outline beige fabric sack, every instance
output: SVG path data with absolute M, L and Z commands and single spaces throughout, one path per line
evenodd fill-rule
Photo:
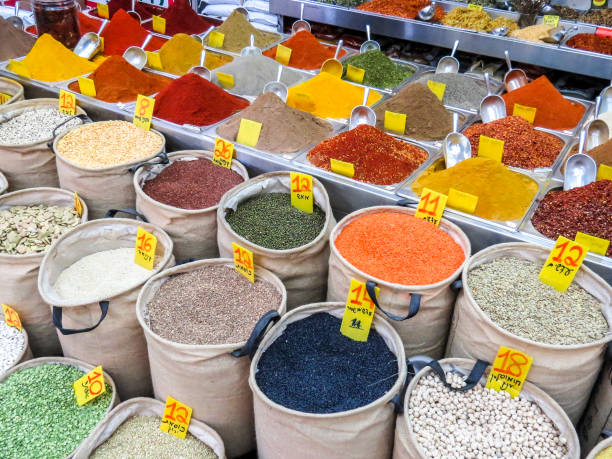
M 109 209 L 131 209 L 135 208 L 136 194 L 133 184 L 133 178 L 130 168 L 154 157 L 165 151 L 165 137 L 159 132 L 151 128 L 151 132 L 161 137 L 163 142 L 159 150 L 147 158 L 114 166 L 96 169 L 90 169 L 79 166 L 63 158 L 57 151 L 57 145 L 66 133 L 64 133 L 56 138 L 53 144 L 55 155 L 60 187 L 75 191 L 89 203 L 91 219 L 98 219 L 103 218 Z
M 580 455 L 580 447 L 577 435 L 571 421 L 560 406 L 547 393 L 527 381 L 521 391 L 520 397 L 536 403 L 553 422 L 560 432 L 567 440 L 568 453 L 564 459 L 578 459 Z M 408 413 L 411 395 L 421 378 L 433 371 L 429 367 L 425 367 L 414 376 L 407 389 L 404 401 L 404 414 L 398 416 L 396 428 L 393 459 L 427 459 L 425 450 L 421 448 L 413 431 Z M 444 371 L 456 371 L 464 375 L 468 375 L 476 363 L 474 360 L 450 358 L 439 361 Z M 490 368 L 489 365 L 479 383 L 485 385 Z
M 482 264 L 504 256 L 513 256 L 543 264 L 548 256 L 550 249 L 526 243 L 505 243 L 491 246 L 472 256 L 466 265 L 462 275 L 463 288 L 458 297 L 452 322 L 446 353 L 447 357 L 461 357 L 493 361 L 500 346 L 502 345 L 519 350 L 534 358 L 527 379 L 549 394 L 565 411 L 574 424 L 578 422 L 586 406 L 593 386 L 601 369 L 607 343 L 612 339 L 610 331 L 603 339 L 587 344 L 562 346 L 540 343 L 511 334 L 492 322 L 476 303 L 472 295 L 468 280 L 468 273 L 474 268 Z M 602 303 L 602 312 L 608 323 L 612 323 L 612 287 L 583 264 L 573 280 Z
M 254 449 L 255 444 L 252 395 L 248 383 L 250 361 L 246 356 L 236 357 L 231 353 L 245 347 L 247 341 L 222 345 L 190 345 L 172 342 L 154 333 L 150 328 L 146 309 L 148 304 L 156 295 L 163 284 L 173 275 L 194 271 L 207 266 L 222 265 L 233 267 L 233 259 L 212 259 L 198 261 L 174 267 L 164 271 L 150 279 L 140 291 L 136 308 L 137 317 L 146 337 L 155 398 L 165 401 L 168 395 L 192 407 L 194 417 L 205 422 L 218 431 L 227 446 L 227 457 L 235 457 L 243 455 Z M 286 290 L 279 278 L 268 270 L 256 266 L 255 275 L 273 284 L 282 295 L 282 300 L 273 316 L 275 320 L 286 311 Z M 262 321 L 263 333 L 270 319 Z
M 601 372 L 592 392 L 591 397 L 583 417 L 579 425 L 578 432 L 584 456 L 603 440 L 612 434 L 612 360 L 608 360 L 603 367 Z
M 0 369 L 0 376 L 4 374 L 4 372 L 8 371 L 15 366 L 27 361 L 33 359 L 33 355 L 29 346 L 28 337 L 25 327 L 22 327 L 21 333 L 24 338 L 24 346 L 20 354 L 17 358 L 12 364 L 12 365 L 3 372 Z M 0 313 L 1 315 L 1 310 Z
M 88 437 L 77 449 L 74 455 L 74 459 L 87 459 L 94 453 L 96 448 L 102 444 L 111 437 L 118 428 L 126 421 L 136 416 L 154 416 L 160 418 L 160 424 L 164 414 L 165 404 L 155 399 L 141 397 L 137 397 L 121 403 L 113 409 Z M 219 435 L 210 427 L 204 423 L 192 417 L 188 429 L 189 433 L 210 447 L 217 455 L 221 459 L 225 459 L 225 451 L 223 441 Z
M 345 227 L 353 221 L 366 215 L 394 212 L 413 216 L 416 210 L 397 206 L 377 206 L 359 210 L 348 215 L 334 228 L 330 237 L 331 251 L 329 261 L 329 271 L 327 300 L 345 302 L 348 296 L 350 284 L 352 278 L 365 283 L 369 281 L 374 282 L 380 289 L 377 312 L 385 314 L 402 339 L 407 357 L 422 354 L 438 359 L 443 355 L 456 294 L 452 284 L 459 276 L 471 253 L 471 246 L 468 238 L 460 228 L 446 219 L 442 219 L 439 228 L 449 234 L 465 253 L 465 261 L 449 278 L 435 284 L 408 286 L 377 279 L 354 267 L 341 255 L 335 245 L 335 241 Z
M 152 276 L 175 263 L 172 254 L 172 241 L 166 233 L 154 225 L 127 219 L 102 219 L 87 223 L 65 234 L 55 243 L 42 261 L 38 282 L 38 289 L 44 301 L 53 308 L 53 320 L 65 356 L 77 358 L 101 366 L 114 377 L 121 397 L 125 399 L 150 394 L 152 390 L 145 338 L 136 318 L 135 306 L 139 291 L 144 281 L 128 287 L 109 298 L 99 298 L 67 300 L 59 296 L 53 287 L 62 271 L 84 257 L 97 252 L 125 247 L 134 247 L 138 226 L 142 227 L 157 238 L 155 266 L 151 272 Z
M 146 216 L 150 222 L 159 226 L 167 232 L 174 241 L 174 254 L 177 260 L 183 260 L 191 258 L 198 259 L 216 258 L 218 254 L 217 235 L 217 205 L 205 209 L 195 210 L 182 209 L 156 201 L 144 193 L 142 189 L 144 183 L 156 177 L 168 165 L 159 163 L 155 165 L 151 164 L 144 165 L 136 171 L 133 181 L 136 194 L 136 210 Z M 171 153 L 167 155 L 170 164 L 176 161 L 188 161 L 201 158 L 213 161 L 213 152 L 198 150 L 185 150 Z M 244 180 L 248 180 L 248 173 L 245 167 L 234 159 L 231 166 L 232 170 L 242 176 Z
M 3 145 L 0 139 L 0 169 L 8 179 L 11 191 L 37 187 L 58 187 L 59 183 L 53 150 L 48 143 L 54 139 L 50 137 L 34 143 L 22 145 Z M 0 123 L 29 110 L 42 107 L 49 107 L 58 108 L 58 99 L 46 98 L 27 100 L 0 106 Z M 77 105 L 77 115 L 85 115 L 85 111 Z
M 400 392 L 406 377 L 406 365 L 404 351 L 400 337 L 390 324 L 379 315 L 375 315 L 372 325 L 397 357 L 399 370 L 396 382 L 387 394 L 367 405 L 349 411 L 326 414 L 318 414 L 299 412 L 282 406 L 269 399 L 258 386 L 255 377 L 259 360 L 268 347 L 284 332 L 288 324 L 298 321 L 317 313 L 325 312 L 341 319 L 345 309 L 344 303 L 317 303 L 300 307 L 286 314 L 274 328 L 268 332 L 262 341 L 251 363 L 249 383 L 254 395 L 254 406 L 258 456 L 262 459 L 300 459 L 304 458 L 321 459 L 358 459 L 387 458 L 391 457 L 395 422 L 394 404 L 389 402 Z
M 12 104 L 24 100 L 24 89 L 22 85 L 18 82 L 14 80 L 4 77 L 0 77 L 0 93 L 8 94 L 11 98 L 6 102 L 1 105 L 5 105 Z
M 12 368 L 5 373 L 0 375 L 0 383 L 12 374 L 21 370 L 35 367 L 46 364 L 61 364 L 75 367 L 87 373 L 99 365 L 93 365 L 76 359 L 59 357 L 44 357 L 27 361 Z M 112 399 L 106 412 L 107 416 L 119 402 L 119 398 L 113 378 L 104 370 L 104 382 L 112 387 Z M 66 459 L 72 458 L 81 446 L 79 445 L 76 449 L 69 454 Z M 104 417 L 98 425 L 99 426 L 104 421 Z M 83 441 L 84 444 L 89 437 L 87 437 Z M 96 431 L 97 427 L 92 430 L 92 433 Z
M 612 436 L 598 443 L 588 454 L 587 459 L 596 459 L 598 455 L 607 449 L 612 447 Z M 609 456 L 609 452 L 604 455 L 599 459 L 604 459 Z
M 290 193 L 290 172 L 283 171 L 263 174 L 235 187 L 224 195 L 219 205 L 217 216 L 217 235 L 220 257 L 233 259 L 232 243 L 236 243 L 253 253 L 254 263 L 275 273 L 283 282 L 287 290 L 287 309 L 290 310 L 300 305 L 324 300 L 326 291 L 329 249 L 328 243 L 329 235 L 336 222 L 333 216 L 328 194 L 322 184 L 313 176 L 314 202 L 327 214 L 322 232 L 311 242 L 303 246 L 286 250 L 272 250 L 253 244 L 233 231 L 225 219 L 227 209 L 235 210 L 242 201 L 263 193 Z
M 0 195 L 4 194 L 7 190 L 9 185 L 8 186 L 8 182 L 6 178 L 2 172 L 0 172 Z
M 1 302 L 13 307 L 17 311 L 24 326 L 28 330 L 30 346 L 35 356 L 61 355 L 61 348 L 52 321 L 50 309 L 39 294 L 37 284 L 39 269 L 45 253 L 14 255 L 0 253 L 0 290 Z M 74 193 L 56 188 L 33 188 L 13 192 L 0 196 L 0 210 L 4 210 L 17 205 L 36 205 L 43 204 L 47 205 L 74 206 Z M 88 209 L 85 201 L 81 200 L 83 207 L 81 223 L 87 222 L 88 217 Z

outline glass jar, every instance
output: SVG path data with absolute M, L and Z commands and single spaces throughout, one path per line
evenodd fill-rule
M 80 38 L 80 32 L 78 18 L 78 14 L 80 7 L 77 0 L 34 0 L 33 7 L 37 28 L 38 36 L 48 33 L 63 44 L 70 49 L 74 49 Z

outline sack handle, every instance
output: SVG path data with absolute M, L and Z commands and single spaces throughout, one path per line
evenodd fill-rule
M 84 123 L 93 121 L 85 114 L 80 114 L 71 117 L 62 122 L 53 129 L 52 134 L 52 140 L 47 143 L 48 147 L 52 149 L 56 136 L 57 136 L 56 131 L 64 125 L 70 121 L 74 119 L 81 119 Z
M 394 204 L 396 205 L 404 207 L 410 207 L 410 205 L 414 205 L 415 203 L 412 201 L 406 198 L 403 198 L 399 200 Z
M 106 214 L 104 218 L 114 218 L 118 212 L 120 212 L 135 216 L 141 219 L 144 223 L 149 223 L 149 221 L 145 216 L 134 209 L 109 209 Z
M 184 259 L 176 262 L 175 266 L 178 266 L 196 261 L 197 259 L 193 257 L 189 257 L 189 258 Z
M 367 280 L 366 285 L 366 289 L 369 295 L 376 307 L 386 315 L 389 319 L 396 321 L 403 321 L 409 319 L 413 317 L 418 313 L 420 306 L 421 299 L 422 295 L 417 293 L 411 293 L 411 296 L 408 315 L 405 317 L 403 317 L 389 313 L 382 308 L 380 306 L 376 297 L 376 293 L 375 288 L 378 284 L 376 282 Z
M 76 329 L 67 329 L 63 328 L 62 323 L 62 315 L 63 315 L 61 307 L 53 306 L 52 318 L 54 326 L 64 335 L 69 335 L 89 332 L 95 329 L 100 325 L 107 315 L 108 310 L 109 306 L 109 301 L 100 301 L 99 304 L 101 312 L 101 316 L 98 322 L 94 326 L 87 328 L 78 330 Z
M 147 161 L 143 162 L 137 165 L 130 168 L 129 167 L 129 172 L 134 173 L 141 167 L 148 165 L 169 164 L 169 159 L 166 152 L 160 152 L 159 154 L 155 155 L 154 159 L 155 158 L 159 158 L 162 160 L 157 162 Z
M 241 357 L 247 355 L 252 359 L 263 337 L 265 331 L 270 323 L 276 323 L 280 318 L 280 314 L 275 310 L 271 310 L 262 316 L 254 327 L 252 332 L 244 347 L 236 350 L 231 353 L 233 357 Z

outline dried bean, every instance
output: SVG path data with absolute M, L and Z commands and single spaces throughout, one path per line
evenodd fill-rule
M 0 144 L 5 145 L 23 145 L 50 140 L 53 136 L 54 129 L 64 122 L 67 122 L 63 126 L 57 129 L 56 136 L 83 122 L 78 118 L 68 121 L 72 115 L 65 115 L 60 113 L 58 109 L 48 107 L 29 110 L 7 119 L 0 118 Z
M 14 327 L 7 325 L 1 316 L 0 319 L 0 374 L 15 365 L 23 350 L 25 345 L 25 339 L 23 333 L 22 333 Z

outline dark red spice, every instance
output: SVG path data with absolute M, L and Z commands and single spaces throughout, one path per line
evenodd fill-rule
M 164 204 L 179 208 L 193 210 L 209 208 L 218 204 L 222 196 L 230 189 L 244 181 L 243 177 L 234 171 L 214 164 L 209 159 L 201 159 L 194 160 L 178 160 L 172 163 L 153 179 L 146 182 L 143 187 L 143 192 L 153 199 Z
M 141 16 L 142 20 L 149 19 L 154 15 L 161 15 L 166 10 L 164 8 L 139 1 L 135 1 L 135 11 Z M 108 2 L 109 10 L 109 14 L 110 18 L 113 18 L 114 14 L 121 9 L 127 11 L 131 10 L 132 0 L 111 0 Z M 96 8 L 88 14 L 98 17 Z
M 594 236 L 612 241 L 612 181 L 606 180 L 600 180 L 585 186 L 565 191 L 552 191 L 543 198 L 531 220 L 537 231 L 549 238 L 556 240 L 561 235 L 574 241 L 577 232 L 582 232 Z M 607 257 L 612 257 L 612 243 L 606 252 Z
M 104 37 L 104 55 L 123 55 L 126 49 L 132 46 L 141 46 L 149 32 L 139 25 L 137 20 L 133 18 L 124 10 L 119 10 L 113 17 L 101 35 Z M 154 51 L 159 49 L 167 40 L 154 35 L 145 50 Z
M 593 34 L 581 33 L 575 35 L 567 41 L 567 46 L 571 47 L 604 54 L 612 55 L 612 37 L 600 36 Z
M 213 124 L 226 118 L 248 106 L 249 102 L 244 99 L 234 96 L 207 80 L 197 75 L 189 73 L 174 81 L 157 95 L 154 112 L 154 116 L 178 124 L 189 124 L 197 126 L 205 126 Z
M 86 33 L 91 32 L 97 33 L 102 23 L 101 19 L 98 19 L 88 16 L 81 12 L 79 12 L 78 17 L 81 36 Z
M 193 34 L 198 34 L 204 32 L 210 28 L 213 24 L 200 16 L 195 12 L 187 0 L 175 0 L 173 4 L 160 16 L 166 20 L 166 35 L 174 35 L 178 33 Z

